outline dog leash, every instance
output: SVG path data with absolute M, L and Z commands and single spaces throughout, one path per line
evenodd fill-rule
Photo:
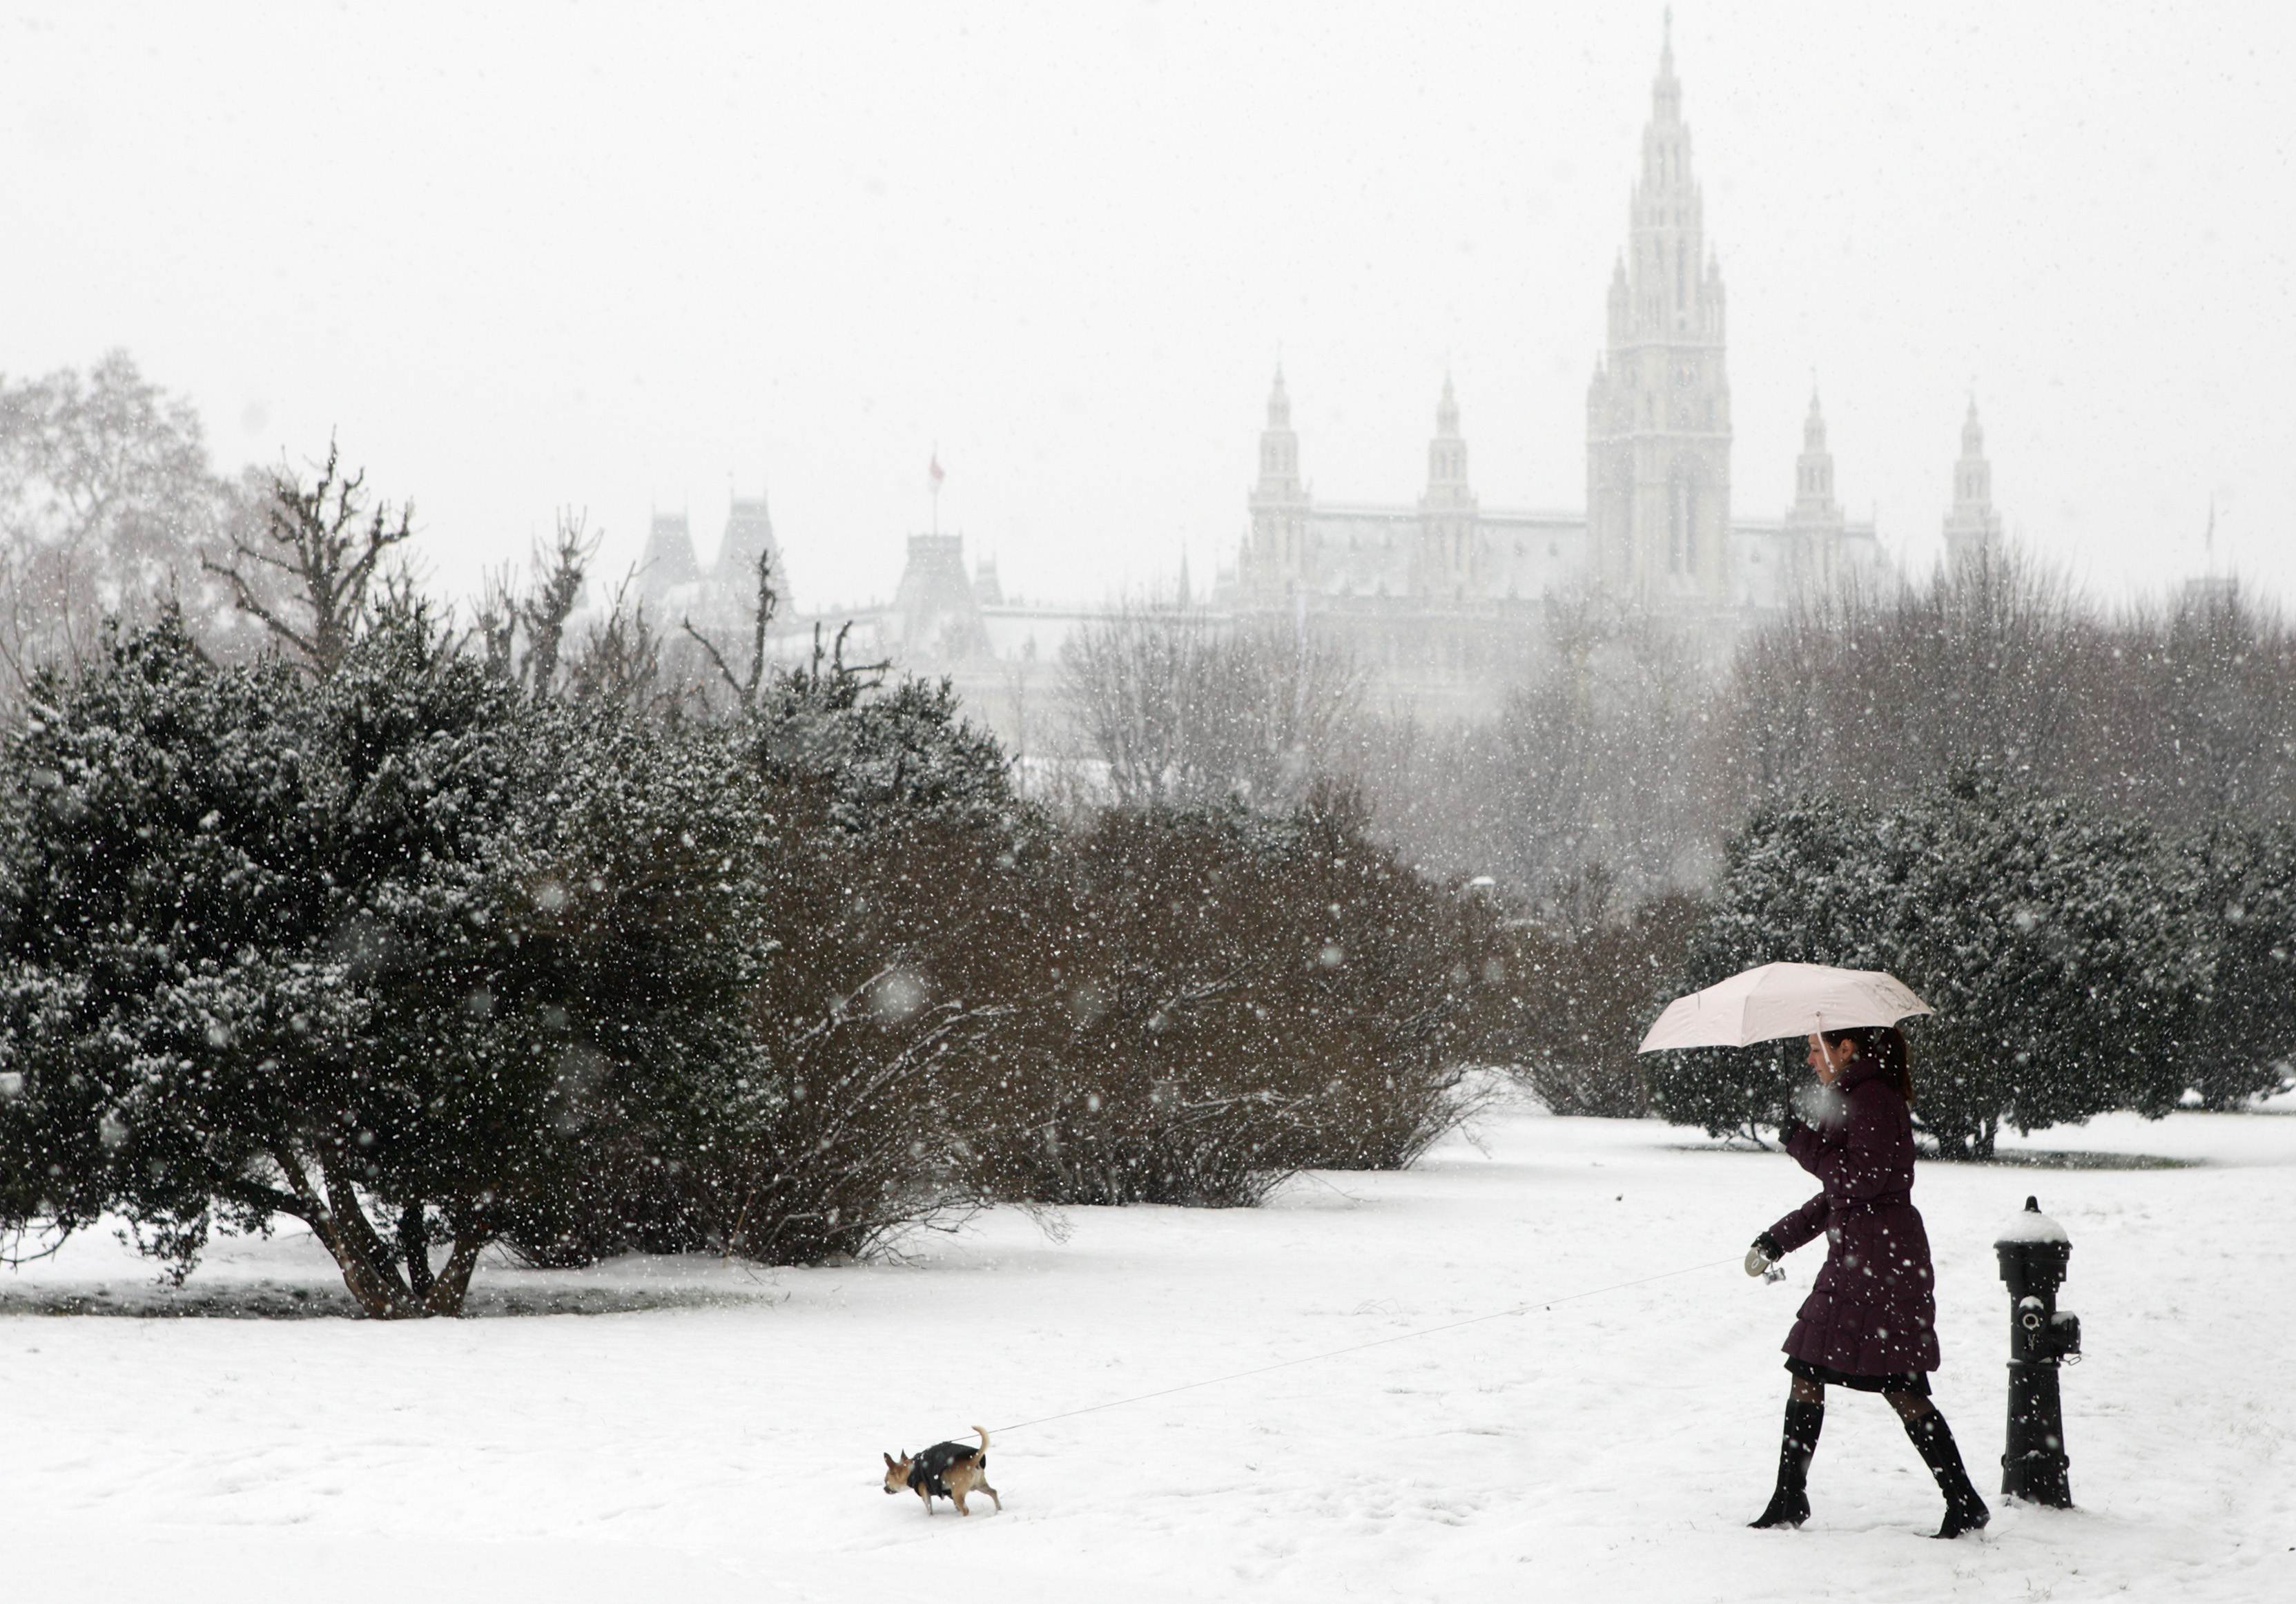
M 1625 1290 L 1742 1262 L 1735 1255 L 1603 1287 L 1546 1298 L 1529 1300 L 1508 1308 L 1214 1377 L 1056 1413 L 996 1428 L 991 1435 L 996 1436 L 1059 1420 L 1122 1407 L 1234 1381 L 1533 1312 L 1549 1310 L 1560 1304 Z

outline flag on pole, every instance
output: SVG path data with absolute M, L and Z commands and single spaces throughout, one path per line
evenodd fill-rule
M 937 493 L 945 479 L 945 473 L 938 461 L 937 448 L 931 457 L 929 467 L 929 477 L 931 489 Z

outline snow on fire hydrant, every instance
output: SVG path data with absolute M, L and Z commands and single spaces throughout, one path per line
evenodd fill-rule
M 2007 1426 L 2002 1491 L 2007 1496 L 2059 1508 L 2071 1508 L 2059 1384 L 2060 1363 L 2081 1354 L 2079 1317 L 2055 1310 L 2056 1291 L 2065 1279 L 2071 1246 L 2062 1226 L 2039 1211 L 2037 1198 L 2029 1197 L 2024 1209 L 1995 1242 L 2001 1272 L 2012 1302 Z

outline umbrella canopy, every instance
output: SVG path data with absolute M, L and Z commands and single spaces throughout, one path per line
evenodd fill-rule
M 1669 1004 L 1643 1040 L 1639 1052 L 1698 1047 L 1734 1046 L 1814 1032 L 1896 1024 L 1900 1019 L 1933 1011 L 1900 982 L 1886 973 L 1796 963 L 1775 963 L 1751 969 Z

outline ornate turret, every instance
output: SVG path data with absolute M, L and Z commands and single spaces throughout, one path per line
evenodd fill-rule
M 697 580 L 701 576 L 686 514 L 655 513 L 638 569 L 641 593 L 651 596 Z
M 1834 468 L 1818 396 L 1814 389 L 1804 428 L 1804 445 L 1797 462 L 1796 498 L 1784 521 L 1789 586 L 1804 590 L 1829 588 L 1837 580 L 1844 518 L 1834 495 Z
M 1251 531 L 1245 565 L 1245 584 L 1260 601 L 1279 600 L 1295 590 L 1306 574 L 1308 498 L 1300 474 L 1298 438 L 1291 426 L 1291 407 L 1281 366 L 1275 375 L 1259 448 L 1259 476 L 1249 499 Z
M 893 639 L 906 657 L 949 662 L 978 657 L 988 654 L 988 642 L 974 587 L 967 574 L 961 535 L 925 534 L 908 537 L 906 560 L 892 602 L 890 623 Z
M 1628 249 L 1613 273 L 1609 295 L 1608 350 L 1590 387 L 1588 401 L 1588 524 L 1594 574 L 1615 594 L 1646 601 L 1713 605 L 1729 597 L 1729 464 L 1731 429 L 1724 344 L 1723 291 L 1718 261 L 1703 239 L 1702 191 L 1693 176 L 1690 133 L 1681 116 L 1681 88 L 1674 70 L 1669 22 L 1644 136 L 1641 171 L 1630 194 Z
M 2001 537 L 2001 521 L 1991 502 L 1990 467 L 1985 454 L 1983 432 L 1972 395 L 1962 431 L 1961 453 L 1955 468 L 1953 505 L 1943 524 L 1948 569 L 1998 547 Z
M 758 558 L 769 553 L 774 559 L 775 588 L 783 612 L 789 612 L 789 598 L 779 551 L 766 498 L 762 494 L 753 499 L 734 496 L 713 572 L 715 581 L 747 604 L 754 598 Z
M 1826 429 L 1817 392 L 1814 389 L 1805 423 L 1803 450 L 1798 459 L 1795 513 L 1804 517 L 1840 517 L 1840 510 L 1833 495 L 1833 462 L 1827 442 Z
M 1467 448 L 1460 431 L 1459 412 L 1450 375 L 1447 374 L 1436 414 L 1436 433 L 1430 442 L 1428 485 L 1421 501 L 1422 529 L 1412 585 L 1417 594 L 1448 598 L 1463 596 L 1474 578 L 1475 560 L 1474 539 L 1477 503 L 1468 481 Z

